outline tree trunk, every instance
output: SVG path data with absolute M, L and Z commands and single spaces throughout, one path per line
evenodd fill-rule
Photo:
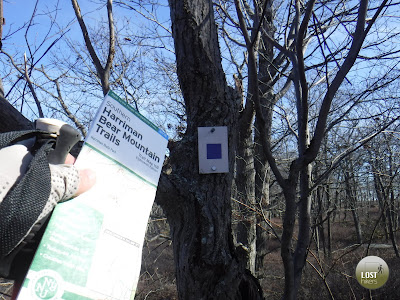
M 391 182 L 386 188 L 383 183 L 382 176 L 378 172 L 374 172 L 374 177 L 375 189 L 382 213 L 382 218 L 386 236 L 386 240 L 390 239 L 391 240 L 396 257 L 400 257 L 399 250 L 397 245 L 393 223 L 394 215 L 394 198 L 393 187 Z M 389 163 L 390 164 L 392 163 L 390 158 Z M 392 176 L 391 171 L 390 171 L 389 175 Z
M 377 175 L 375 171 L 374 176 L 374 182 L 375 190 L 377 197 L 379 205 L 379 207 L 382 212 L 382 224 L 385 235 L 386 242 L 388 241 L 389 237 L 388 228 L 385 211 L 386 210 L 385 197 L 384 192 L 380 184 L 380 180 L 378 175 Z
M 332 218 L 331 215 L 336 213 L 336 204 L 334 204 L 335 206 L 332 211 L 331 208 L 331 198 L 330 187 L 330 183 L 327 184 L 326 192 L 327 206 L 330 211 L 328 212 L 327 217 L 327 249 L 328 257 L 331 257 L 332 251 L 331 243 L 332 241 L 331 222 Z
M 270 190 L 269 190 L 271 171 L 262 144 L 262 136 L 263 134 L 268 143 L 271 143 L 271 134 L 273 110 L 279 98 L 275 94 L 272 81 L 276 74 L 276 66 L 282 65 L 283 61 L 280 57 L 274 61 L 274 47 L 267 39 L 265 34 L 261 34 L 260 40 L 258 68 L 259 92 L 259 97 L 265 121 L 265 127 L 261 129 L 259 122 L 255 122 L 255 144 L 254 148 L 255 154 L 255 197 L 259 204 L 259 209 L 263 209 L 270 204 L 269 196 Z M 264 212 L 262 216 L 260 215 L 257 216 L 257 223 L 262 226 L 257 226 L 256 261 L 256 275 L 263 269 L 263 264 L 264 258 L 267 253 L 267 249 L 268 235 L 264 228 L 267 228 L 264 217 L 270 218 L 269 212 Z M 265 17 L 262 23 L 263 31 L 270 36 L 275 36 L 276 28 L 273 24 L 275 18 L 272 0 L 266 0 L 265 4 L 260 4 L 260 6 L 264 5 L 264 9 L 263 13 Z
M 320 244 L 322 241 L 322 246 L 325 257 L 327 254 L 326 243 L 324 229 L 324 222 L 323 218 L 324 206 L 323 201 L 324 203 L 324 195 L 323 188 L 324 187 L 320 186 L 316 188 L 316 201 L 317 207 L 316 212 L 317 214 L 315 218 L 316 219 L 315 223 L 317 224 L 315 227 L 315 232 L 317 236 L 316 239 L 316 244 L 317 254 L 320 250 Z
M 357 199 L 355 195 L 354 196 L 355 184 L 354 182 L 353 185 L 350 181 L 350 174 L 347 170 L 345 173 L 345 178 L 346 194 L 347 198 L 353 218 L 356 232 L 357 239 L 357 243 L 360 244 L 363 242 L 361 225 L 359 219 L 357 211 Z
M 299 215 L 298 220 L 299 226 L 299 230 L 298 234 L 297 243 L 294 255 L 294 281 L 295 295 L 297 295 L 300 287 L 302 274 L 303 269 L 305 265 L 311 236 L 310 237 L 311 223 L 311 197 L 309 189 L 311 185 L 311 173 L 312 169 L 310 164 L 304 168 L 300 174 L 300 192 Z
M 393 188 L 393 180 L 394 176 L 393 167 L 393 160 L 392 155 L 390 152 L 389 161 L 389 178 L 390 178 L 388 186 L 386 192 L 388 204 L 387 210 L 388 226 L 390 239 L 391 239 L 394 251 L 397 258 L 399 258 L 400 256 L 395 234 L 395 224 L 394 226 L 395 220 L 394 222 L 395 218 L 394 208 L 395 198 Z
M 256 227 L 256 253 L 255 270 L 255 274 L 259 274 L 263 271 L 264 267 L 264 259 L 268 252 L 268 244 L 269 234 L 267 230 L 268 226 L 266 222 L 270 223 L 271 215 L 269 210 L 264 209 L 270 205 L 269 193 L 270 177 L 270 169 L 268 164 L 261 165 L 261 161 L 256 163 L 256 198 L 259 203 L 257 208 L 263 211 L 262 215 L 258 214 L 256 216 L 256 221 L 259 226 Z M 261 156 L 257 156 L 256 159 L 258 160 Z M 257 164 L 259 165 L 257 168 Z M 267 220 L 263 219 L 266 218 Z
M 239 131 L 238 144 L 236 163 L 236 174 L 235 183 L 237 195 L 236 196 L 240 203 L 237 206 L 239 215 L 234 230 L 235 238 L 237 246 L 242 248 L 243 257 L 239 257 L 246 263 L 246 267 L 254 274 L 255 272 L 256 250 L 256 215 L 254 208 L 256 202 L 255 195 L 255 180 L 254 157 L 252 133 L 252 123 L 250 119 L 250 122 L 240 122 L 240 127 Z
M 262 210 L 270 204 L 269 195 L 270 175 L 271 177 L 270 167 L 267 161 L 261 145 L 261 139 L 260 135 L 264 134 L 269 143 L 271 139 L 272 116 L 273 108 L 276 102 L 273 96 L 269 93 L 269 97 L 262 97 L 261 100 L 264 104 L 263 107 L 265 110 L 266 131 L 259 127 L 256 121 L 255 136 L 255 192 L 255 197 L 259 204 L 257 208 Z M 264 258 L 267 253 L 268 234 L 264 228 L 268 228 L 265 222 L 269 220 L 264 220 L 264 217 L 269 219 L 271 214 L 267 211 L 261 215 L 257 215 L 257 223 L 262 226 L 257 226 L 256 231 L 257 242 L 256 243 L 256 269 L 255 267 L 256 274 L 259 274 L 263 268 L 264 264 L 263 265 Z
M 386 210 L 387 220 L 388 218 L 388 224 L 389 234 L 393 247 L 396 257 L 400 257 L 399 251 L 397 245 L 396 238 L 394 233 L 393 226 L 391 210 L 391 205 L 389 205 Z
M 185 102 L 187 121 L 187 129 L 181 142 L 170 143 L 169 169 L 167 165 L 160 180 L 157 196 L 158 203 L 162 205 L 169 222 L 173 241 L 178 293 L 179 299 L 262 299 L 262 291 L 257 281 L 237 258 L 231 231 L 231 191 L 235 153 L 237 126 L 238 98 L 233 89 L 228 87 L 222 67 L 216 26 L 214 20 L 212 1 L 206 0 L 170 0 L 172 29 L 175 47 L 178 77 Z M 198 126 L 228 126 L 230 172 L 219 174 L 198 174 L 197 131 Z
M 292 240 L 294 229 L 296 213 L 296 192 L 297 182 L 291 182 L 291 184 L 287 186 L 287 188 L 283 190 L 286 205 L 284 218 L 283 219 L 283 231 L 281 241 L 281 255 L 284 267 L 285 277 L 285 283 L 284 294 L 283 299 L 291 300 L 296 298 L 295 288 L 294 273 L 294 261 L 292 249 Z

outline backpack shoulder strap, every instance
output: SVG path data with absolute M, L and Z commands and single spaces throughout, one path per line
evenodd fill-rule
M 43 132 L 35 130 L 26 130 L 24 131 L 14 131 L 10 132 L 0 133 L 0 149 L 4 147 L 8 146 L 12 143 L 16 142 L 23 139 L 27 139 L 31 137 L 37 136 L 38 134 L 43 133 Z
M 23 176 L 11 189 L 0 204 L 0 257 L 8 255 L 27 234 L 38 219 L 43 210 L 49 197 L 51 189 L 51 176 L 47 156 L 52 147 L 52 139 L 39 139 L 42 132 L 33 130 L 28 131 L 12 132 L 0 134 L 0 148 L 7 146 L 21 139 L 29 138 L 34 136 L 38 137 L 35 146 L 36 150 L 34 156 L 28 167 L 27 171 Z

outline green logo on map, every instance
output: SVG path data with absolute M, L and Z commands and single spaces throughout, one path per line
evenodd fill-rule
M 41 299 L 53 299 L 57 293 L 58 288 L 58 284 L 56 279 L 50 276 L 44 276 L 40 278 L 36 281 L 35 288 L 35 295 Z
M 31 293 L 33 294 L 35 299 L 39 300 L 44 299 L 46 300 L 59 299 L 62 294 L 63 294 L 63 290 L 61 286 L 62 282 L 62 279 L 59 274 L 53 271 L 49 270 L 44 270 L 39 272 L 38 272 L 32 281 L 32 284 L 30 284 Z

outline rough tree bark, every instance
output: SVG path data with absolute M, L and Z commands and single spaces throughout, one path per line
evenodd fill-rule
M 255 273 L 256 255 L 256 214 L 253 209 L 256 203 L 255 192 L 255 176 L 256 174 L 254 166 L 254 148 L 252 134 L 252 121 L 247 119 L 244 113 L 241 117 L 239 122 L 238 139 L 238 145 L 236 163 L 236 173 L 235 184 L 237 192 L 236 198 L 240 201 L 237 206 L 239 214 L 239 219 L 237 223 L 234 227 L 235 239 L 236 244 L 241 248 L 243 256 L 239 259 L 243 259 L 246 263 L 246 267 L 254 274 Z M 253 118 L 252 114 L 249 115 Z
M 262 292 L 258 283 L 237 257 L 231 231 L 231 190 L 233 175 L 237 126 L 238 97 L 232 88 L 228 87 L 222 67 L 216 26 L 214 19 L 212 1 L 206 0 L 187 0 L 175 1 L 169 0 L 176 57 L 178 76 L 185 103 L 187 118 L 187 129 L 181 141 L 170 144 L 169 168 L 165 168 L 160 180 L 157 198 L 158 203 L 162 205 L 169 222 L 173 240 L 178 294 L 180 299 L 262 299 Z M 228 126 L 230 172 L 225 174 L 217 174 L 199 175 L 198 170 L 197 145 L 197 130 L 198 126 Z
M 256 177 L 254 155 L 253 123 L 255 111 L 252 97 L 257 85 L 257 75 L 249 73 L 248 80 L 248 86 L 245 104 L 238 117 L 238 143 L 236 159 L 236 174 L 235 183 L 237 190 L 237 197 L 240 202 L 238 206 L 240 216 L 240 220 L 234 229 L 236 242 L 242 249 L 243 256 L 241 257 L 246 263 L 247 268 L 253 273 L 255 272 L 256 252 L 256 215 L 254 208 L 256 203 L 255 188 L 255 181 Z M 254 29 L 251 32 L 251 39 L 254 40 L 254 48 L 258 49 L 259 44 L 258 31 Z M 258 24 L 259 10 L 252 16 L 254 25 Z
M 285 62 L 284 55 L 279 55 L 275 57 L 273 44 L 268 40 L 267 35 L 270 37 L 275 37 L 276 28 L 273 24 L 275 17 L 273 5 L 273 0 L 267 0 L 259 5 L 263 7 L 260 13 L 264 16 L 260 21 L 260 41 L 258 65 L 259 98 L 265 121 L 265 128 L 260 128 L 259 122 L 255 121 L 255 144 L 254 149 L 255 161 L 254 166 L 256 171 L 255 186 L 255 196 L 260 205 L 261 210 L 270 204 L 269 195 L 269 187 L 272 174 L 262 145 L 262 138 L 266 139 L 268 143 L 271 143 L 271 132 L 274 108 L 277 102 L 287 91 L 290 85 L 289 80 L 280 91 L 274 91 L 274 81 L 277 77 L 277 70 L 283 66 Z M 263 269 L 263 262 L 264 258 L 267 253 L 267 233 L 265 229 L 267 227 L 265 218 L 270 218 L 269 213 L 264 211 L 262 215 L 257 215 L 257 224 L 262 225 L 257 227 L 256 258 L 256 275 Z

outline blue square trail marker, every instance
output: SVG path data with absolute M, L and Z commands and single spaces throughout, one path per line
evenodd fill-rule
M 228 131 L 226 126 L 215 126 L 213 127 L 198 127 L 198 142 L 199 164 L 199 173 L 201 174 L 224 173 L 229 173 L 228 148 Z
M 222 157 L 222 150 L 221 144 L 207 144 L 207 159 L 221 159 Z

